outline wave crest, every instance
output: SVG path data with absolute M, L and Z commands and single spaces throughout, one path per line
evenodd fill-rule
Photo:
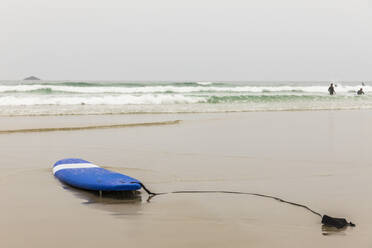
M 204 86 L 199 84 L 190 86 L 186 85 L 144 86 L 121 87 L 117 86 L 94 86 L 86 87 L 66 85 L 47 85 L 43 84 L 25 85 L 0 85 L 0 93 L 8 93 L 17 92 L 40 93 L 43 89 L 45 93 L 61 92 L 68 93 L 97 94 L 137 94 L 144 93 L 142 94 L 161 93 L 197 93 L 208 92 L 224 93 L 233 92 L 237 93 L 241 92 L 250 93 L 278 93 L 289 92 L 308 93 L 327 94 L 328 86 L 228 86 L 224 85 L 218 86 L 209 85 L 206 81 Z M 335 89 L 337 93 L 346 93 L 355 92 L 360 86 L 339 86 Z M 371 91 L 372 89 L 370 86 L 364 86 L 364 91 Z M 45 92 L 48 88 L 49 92 Z
M 30 96 L 24 97 L 10 96 L 6 96 L 0 97 L 0 106 L 4 106 L 41 105 L 108 105 L 132 105 L 145 104 L 149 105 L 172 104 L 184 104 L 193 103 L 204 102 L 205 100 L 198 97 L 191 97 L 180 95 L 121 95 L 117 96 L 113 95 L 95 96 L 88 97 L 80 96 L 60 96 L 56 97 Z

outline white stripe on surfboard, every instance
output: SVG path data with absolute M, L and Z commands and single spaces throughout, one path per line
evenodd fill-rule
M 62 164 L 58 165 L 53 168 L 53 174 L 54 174 L 58 171 L 64 169 L 71 169 L 88 168 L 99 167 L 99 166 L 89 163 L 75 163 L 73 164 Z

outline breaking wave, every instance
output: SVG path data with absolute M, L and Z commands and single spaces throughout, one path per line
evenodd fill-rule
M 313 110 L 328 109 L 372 109 L 372 97 L 368 94 L 372 89 L 372 83 L 351 82 L 347 83 L 337 83 L 335 96 L 328 96 L 328 82 L 211 82 L 204 81 L 198 82 L 71 82 L 35 81 L 31 82 L 21 81 L 8 82 L 2 81 L 0 85 L 0 115 L 31 115 L 85 114 L 142 113 L 228 112 L 251 111 Z M 357 97 L 356 92 L 361 87 L 367 94 Z
M 157 93 L 207 93 L 230 92 L 237 93 L 241 92 L 250 93 L 275 93 L 291 92 L 306 93 L 323 94 L 327 92 L 328 86 L 228 86 L 224 85 L 218 86 L 212 86 L 211 83 L 203 83 L 203 85 L 198 84 L 194 86 L 190 86 L 184 85 L 180 86 L 176 85 L 165 85 L 149 86 L 145 85 L 139 86 L 135 86 L 131 85 L 130 87 L 120 86 L 99 86 L 95 85 L 87 87 L 80 84 L 75 85 L 54 85 L 46 84 L 24 85 L 0 85 L 0 93 L 15 93 L 19 92 L 26 93 L 38 93 L 42 94 L 61 93 L 75 93 L 98 94 L 110 93 L 112 94 Z M 359 88 L 355 86 L 340 86 L 336 88 L 336 93 L 355 93 Z M 366 91 L 372 90 L 370 86 L 364 87 Z

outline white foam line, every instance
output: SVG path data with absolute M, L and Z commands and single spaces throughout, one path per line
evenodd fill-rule
M 73 169 L 88 168 L 99 167 L 99 166 L 89 163 L 75 163 L 73 164 L 62 164 L 58 165 L 53 168 L 53 174 L 54 174 L 58 171 L 64 169 Z

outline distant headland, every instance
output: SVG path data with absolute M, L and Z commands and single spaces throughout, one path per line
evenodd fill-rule
M 40 80 L 40 79 L 34 76 L 31 76 L 24 78 L 24 80 Z

